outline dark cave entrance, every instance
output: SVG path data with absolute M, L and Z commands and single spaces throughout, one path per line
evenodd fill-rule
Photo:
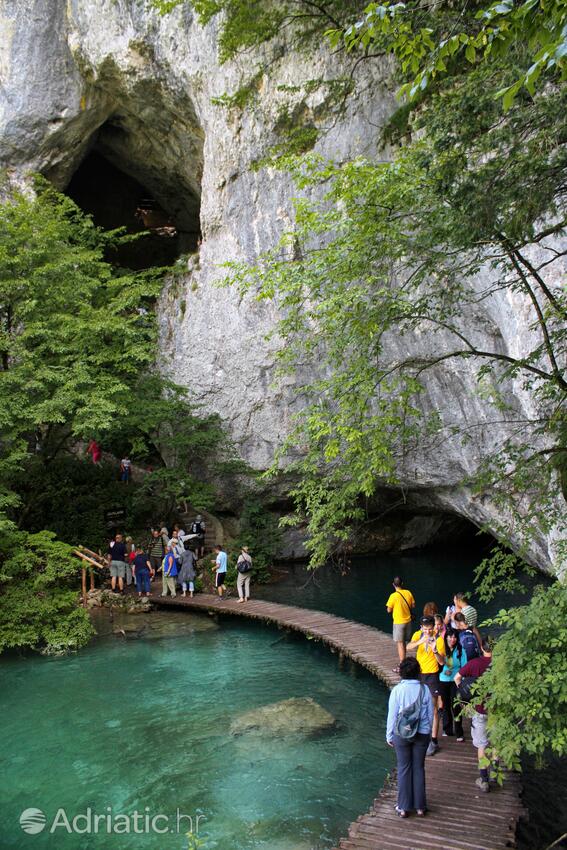
M 91 215 L 95 224 L 106 230 L 124 227 L 129 234 L 143 234 L 134 241 L 109 250 L 106 259 L 113 264 L 128 269 L 139 270 L 172 265 L 181 254 L 192 253 L 197 250 L 200 237 L 199 205 L 193 202 L 191 212 L 181 215 L 167 208 L 162 199 L 157 199 L 154 193 L 134 177 L 122 170 L 94 148 L 85 157 L 69 182 L 65 192 L 83 211 Z

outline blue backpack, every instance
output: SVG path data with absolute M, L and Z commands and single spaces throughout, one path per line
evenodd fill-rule
M 469 661 L 480 656 L 480 652 L 476 636 L 470 631 L 465 632 L 461 632 L 459 636 L 461 646 L 465 653 L 468 661 Z
M 395 733 L 401 738 L 407 740 L 412 740 L 418 732 L 420 718 L 424 695 L 424 685 L 420 685 L 420 692 L 418 698 L 411 704 L 400 710 L 397 717 L 394 728 Z M 427 690 L 427 695 L 429 698 L 429 693 Z

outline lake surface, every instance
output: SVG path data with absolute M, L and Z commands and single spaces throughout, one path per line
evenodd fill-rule
M 204 615 L 156 612 L 147 618 L 131 617 L 124 623 L 142 633 L 138 640 L 104 635 L 78 655 L 48 659 L 35 656 L 1 660 L 3 684 L 0 707 L 4 719 L 2 755 L 4 781 L 0 791 L 0 831 L 2 848 L 74 848 L 184 850 L 189 845 L 183 834 L 192 828 L 207 850 L 304 850 L 331 847 L 353 819 L 370 805 L 394 761 L 384 739 L 387 689 L 369 675 L 349 665 L 340 672 L 335 656 L 302 638 L 283 638 L 277 630 L 227 621 L 220 628 Z M 232 719 L 252 708 L 299 696 L 311 697 L 337 719 L 337 730 L 319 737 L 263 738 L 253 734 L 233 737 L 228 730 Z M 47 824 L 40 834 L 25 834 L 20 827 L 20 813 L 29 808 L 42 810 Z M 145 830 L 144 816 L 166 815 L 156 824 L 167 833 L 133 833 L 134 827 Z M 73 829 L 72 817 L 82 814 L 76 825 L 92 834 L 69 834 L 61 808 Z M 100 816 L 96 836 L 87 820 L 87 809 Z M 117 626 L 102 613 L 99 630 L 107 633 Z M 130 816 L 129 822 L 115 820 L 118 814 Z M 184 816 L 177 831 L 177 811 Z M 106 834 L 118 826 L 120 834 Z
M 331 566 L 310 573 L 301 565 L 284 565 L 281 580 L 273 584 L 254 587 L 251 594 L 273 601 L 321 610 L 361 622 L 391 633 L 393 621 L 384 604 L 392 591 L 392 578 L 401 575 L 405 586 L 411 590 L 416 600 L 416 621 L 421 615 L 425 602 L 435 601 L 441 614 L 445 612 L 446 606 L 451 603 L 455 592 L 471 592 L 474 587 L 474 570 L 484 555 L 473 546 L 468 548 L 431 550 L 404 555 L 380 553 L 352 558 L 352 566 L 343 573 L 339 568 Z M 495 615 L 501 608 L 525 603 L 528 597 L 521 594 L 500 594 L 489 603 L 480 603 L 472 593 L 470 599 L 479 612 L 479 622 Z M 545 582 L 549 580 L 541 575 L 536 581 Z M 531 580 L 525 584 L 531 587 L 535 582 Z

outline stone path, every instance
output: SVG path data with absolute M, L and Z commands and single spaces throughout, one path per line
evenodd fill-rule
M 338 850 L 496 850 L 514 846 L 517 820 L 525 814 L 520 798 L 521 788 L 518 774 L 508 774 L 503 787 L 493 787 L 490 793 L 481 793 L 474 783 L 478 775 L 476 751 L 468 739 L 464 744 L 457 744 L 454 738 L 442 738 L 440 752 L 426 760 L 428 814 L 423 820 L 412 816 L 404 821 L 395 814 L 395 785 L 388 784 L 380 791 L 369 812 L 362 815 L 350 825 L 347 837 L 340 839 Z M 299 632 L 318 640 L 364 667 L 391 687 L 400 679 L 391 669 L 397 664 L 397 654 L 391 636 L 371 627 L 322 612 L 253 599 L 241 605 L 235 598 L 219 600 L 215 595 L 199 594 L 193 598 L 161 598 L 155 590 L 151 600 L 159 606 L 199 610 L 245 617 Z

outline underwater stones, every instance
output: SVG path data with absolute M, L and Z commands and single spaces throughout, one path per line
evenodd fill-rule
M 317 703 L 311 698 L 302 697 L 289 699 L 250 710 L 234 719 L 230 726 L 230 733 L 235 736 L 246 734 L 252 734 L 264 737 L 280 737 L 295 736 L 307 738 L 314 737 L 331 732 L 336 728 L 336 720 L 333 715 Z

